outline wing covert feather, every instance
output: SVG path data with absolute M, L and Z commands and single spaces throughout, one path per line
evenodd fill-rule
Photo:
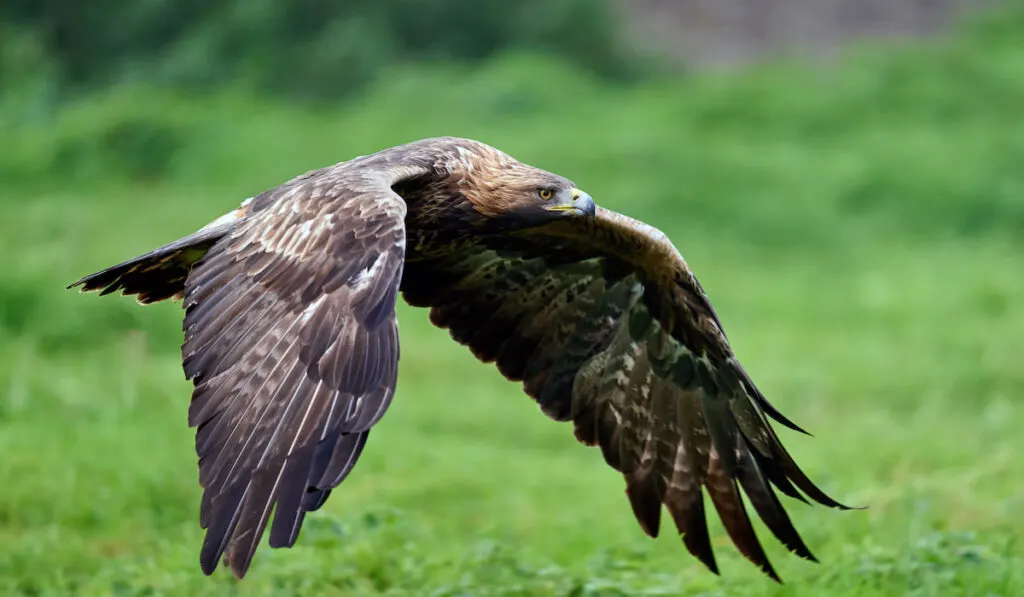
M 342 181 L 326 176 L 309 176 L 299 184 L 275 189 L 276 196 L 257 196 L 246 219 L 214 245 L 190 273 L 185 283 L 183 365 L 195 387 L 189 410 L 189 425 L 197 427 L 196 444 L 203 495 L 199 519 L 207 534 L 200 554 L 203 571 L 211 574 L 222 558 L 238 577 L 244 576 L 274 511 L 269 540 L 272 548 L 294 545 L 306 512 L 317 509 L 351 470 L 372 428 L 388 406 L 395 390 L 399 349 L 394 309 L 404 262 L 404 202 L 386 186 L 367 179 Z
M 573 422 L 576 438 L 584 444 L 599 447 L 607 463 L 623 474 L 628 498 L 641 529 L 653 537 L 658 535 L 662 505 L 667 509 L 687 549 L 713 572 L 718 572 L 707 527 L 703 496 L 706 490 L 726 530 L 740 552 L 773 579 L 780 580 L 756 536 L 741 497 L 743 491 L 771 532 L 791 551 L 804 558 L 814 560 L 772 489 L 805 501 L 803 494 L 830 507 L 846 508 L 819 490 L 795 464 L 770 426 L 769 419 L 800 431 L 764 398 L 735 358 L 716 312 L 689 267 L 662 232 L 620 214 L 599 208 L 594 220 L 567 219 L 522 232 L 482 239 L 474 250 L 407 262 L 401 291 L 410 305 L 431 307 L 431 319 L 485 362 L 493 362 L 508 379 L 522 382 L 524 389 L 552 419 Z

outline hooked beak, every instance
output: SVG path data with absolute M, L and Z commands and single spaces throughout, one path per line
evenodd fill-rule
M 584 216 L 592 218 L 596 216 L 596 205 L 591 196 L 585 192 L 573 187 L 568 194 L 569 201 L 545 207 L 546 211 L 557 212 L 561 212 L 566 215 L 575 216 Z

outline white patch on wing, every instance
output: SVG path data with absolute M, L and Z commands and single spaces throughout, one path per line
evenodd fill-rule
M 306 219 L 299 224 L 293 223 L 288 224 L 284 229 L 269 227 L 265 227 L 261 232 L 259 239 L 260 244 L 268 251 L 293 256 L 301 256 L 307 254 L 311 249 L 310 244 L 327 238 L 325 231 L 333 229 L 335 224 L 332 219 L 321 215 L 315 219 Z
M 372 284 L 374 279 L 378 276 L 386 261 L 386 254 L 380 253 L 369 267 L 363 269 L 354 276 L 349 284 L 355 291 L 363 290 L 367 285 Z
M 357 417 L 361 409 L 364 398 L 361 394 L 351 403 L 351 407 L 348 413 L 347 417 L 347 421 L 351 421 Z
M 207 230 L 219 226 L 239 221 L 243 218 L 244 209 L 240 208 L 223 215 L 217 218 L 201 228 L 199 231 Z
M 309 321 L 319 308 L 326 298 L 327 295 L 321 295 L 304 309 L 299 320 L 302 325 Z

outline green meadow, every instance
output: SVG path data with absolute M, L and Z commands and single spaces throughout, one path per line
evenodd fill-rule
M 474 69 L 440 65 L 393 70 L 336 106 L 285 104 L 230 89 L 202 95 L 125 85 L 83 96 L 53 113 L 38 114 L 30 95 L 0 94 L 0 513 L 0 595 L 52 596 L 409 595 L 456 596 L 1011 596 L 1024 594 L 1024 437 L 1024 45 L 1020 10 L 965 27 L 950 39 L 851 50 L 838 64 L 824 69 L 783 62 L 726 74 L 697 74 L 614 85 L 544 57 L 509 54 Z M 785 584 L 777 586 L 737 554 L 711 510 L 709 520 L 722 577 L 706 572 L 665 524 L 657 541 L 646 538 L 632 517 L 621 477 L 606 466 L 597 450 L 577 444 L 568 425 L 549 421 L 522 391 L 429 324 L 425 311 L 400 306 L 402 353 L 398 394 L 351 476 L 307 522 L 294 550 L 270 550 L 264 541 L 244 582 L 222 569 L 208 579 L 199 569 L 198 485 L 192 432 L 185 423 L 190 387 L 181 374 L 181 305 L 140 306 L 128 297 L 81 295 L 64 287 L 77 278 L 189 233 L 251 196 L 305 171 L 433 134 L 475 137 L 572 179 L 603 205 L 650 222 L 670 235 L 707 290 L 741 361 L 768 398 L 814 437 L 779 432 L 810 478 L 840 501 L 867 509 L 842 512 L 784 501 L 819 564 L 789 555 L 758 522 L 756 529 Z

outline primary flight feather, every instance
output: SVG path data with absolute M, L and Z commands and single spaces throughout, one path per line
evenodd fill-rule
M 624 475 L 628 499 L 643 531 L 656 537 L 664 505 L 689 552 L 718 573 L 705 521 L 704 490 L 738 549 L 772 578 L 779 580 L 755 535 L 741 497 L 741 489 L 768 528 L 791 552 L 814 560 L 774 492 L 843 509 L 802 473 L 769 424 L 769 418 L 799 431 L 763 397 L 735 357 L 718 318 L 695 277 L 668 238 L 653 227 L 599 207 L 567 179 L 527 165 L 481 142 L 445 137 L 418 141 L 307 173 L 255 197 L 190 236 L 75 282 L 85 291 L 124 292 L 143 302 L 184 299 L 183 368 L 194 387 L 188 415 L 195 432 L 202 498 L 199 520 L 206 533 L 200 556 L 202 569 L 210 575 L 222 559 L 239 578 L 245 575 L 267 526 L 271 547 L 293 546 L 306 513 L 318 509 L 349 473 L 395 393 L 399 347 L 395 308 L 399 292 L 413 306 L 430 307 L 430 320 L 525 390 L 553 420 L 572 422 L 577 440 L 600 448 L 606 462 Z

